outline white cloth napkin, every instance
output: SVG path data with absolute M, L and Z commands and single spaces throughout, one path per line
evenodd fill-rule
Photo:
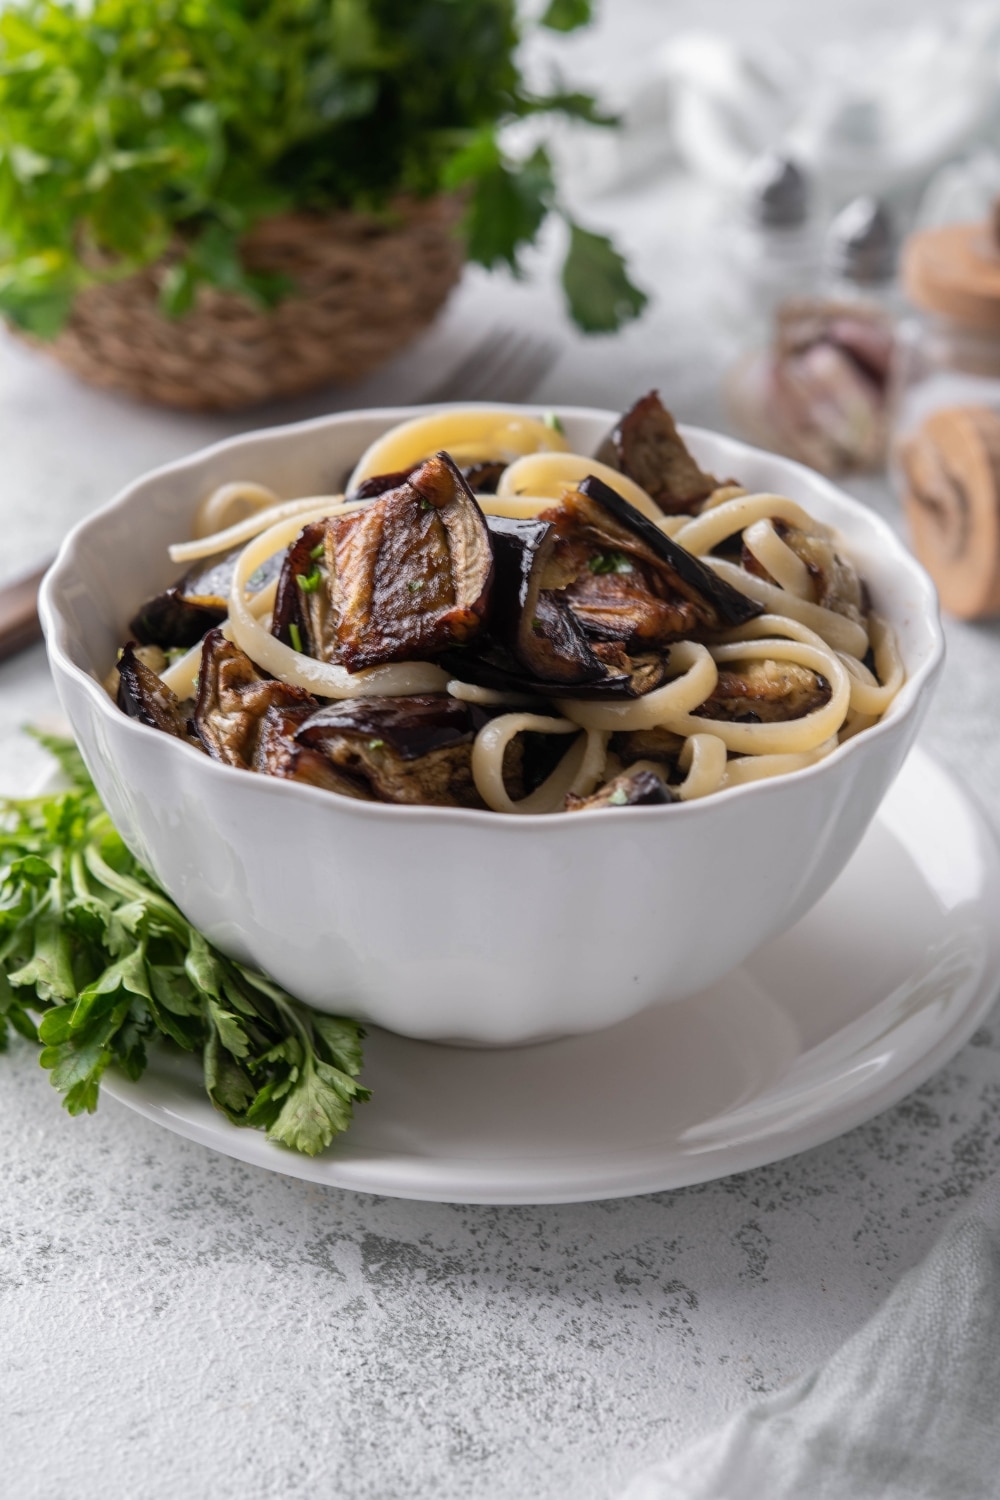
M 636 1476 L 618 1500 L 987 1500 L 1000 1494 L 1000 1176 L 996 1176 L 955 1220 L 921 1266 L 906 1274 L 881 1310 L 826 1365 L 753 1406 L 676 1457 Z

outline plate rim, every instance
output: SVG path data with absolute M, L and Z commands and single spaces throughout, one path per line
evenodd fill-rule
M 329 1188 L 415 1201 L 506 1206 L 592 1202 L 657 1193 L 709 1182 L 779 1161 L 827 1143 L 890 1108 L 934 1074 L 962 1048 L 993 1008 L 1000 990 L 1000 972 L 987 964 L 957 1014 L 945 1011 L 946 1023 L 931 1032 L 928 1044 L 898 1072 L 835 1103 L 805 1124 L 777 1126 L 737 1143 L 728 1143 L 682 1157 L 665 1150 L 654 1165 L 649 1160 L 652 1148 L 644 1148 L 638 1161 L 635 1146 L 599 1158 L 609 1165 L 573 1185 L 572 1162 L 560 1168 L 572 1181 L 563 1187 L 532 1183 L 523 1166 L 512 1170 L 510 1162 L 476 1162 L 475 1158 L 404 1157 L 362 1148 L 353 1159 L 338 1161 L 336 1146 L 315 1158 L 301 1157 L 219 1116 L 206 1116 L 207 1124 L 149 1096 L 150 1074 L 133 1083 L 117 1073 L 104 1075 L 103 1090 L 110 1098 L 177 1135 L 249 1165 Z M 944 764 L 918 745 L 907 758 L 906 768 L 919 774 L 924 765 L 945 778 L 958 798 L 968 807 L 991 858 L 994 875 L 1000 874 L 1000 843 L 992 820 L 977 798 Z M 447 1162 L 448 1182 L 434 1182 L 435 1170 Z M 608 1180 L 612 1157 L 616 1162 L 613 1181 Z

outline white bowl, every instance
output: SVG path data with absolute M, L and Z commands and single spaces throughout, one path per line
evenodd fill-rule
M 504 1045 L 607 1027 L 656 1002 L 681 999 L 711 984 L 812 907 L 845 866 L 914 740 L 944 654 L 935 596 L 928 577 L 881 520 L 809 469 L 695 428 L 684 432 L 702 465 L 754 488 L 784 493 L 842 532 L 879 608 L 896 629 L 909 677 L 884 719 L 809 769 L 684 804 L 543 817 L 368 803 L 230 768 L 120 713 L 100 686 L 138 604 L 177 576 L 166 544 L 188 535 L 193 510 L 206 491 L 228 480 L 251 477 L 289 496 L 335 490 L 369 441 L 415 410 L 391 409 L 340 415 L 231 439 L 140 479 L 70 533 L 42 587 L 40 609 L 57 689 L 96 785 L 125 841 L 191 920 L 225 951 L 268 972 L 290 991 L 318 1008 L 349 1014 L 417 1038 Z M 592 453 L 615 418 L 610 412 L 571 408 L 560 413 L 573 449 Z

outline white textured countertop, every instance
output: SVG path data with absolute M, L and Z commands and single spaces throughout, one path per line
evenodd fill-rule
M 639 1466 L 811 1366 L 856 1329 L 925 1250 L 952 1209 L 996 1165 L 1000 1151 L 1000 1022 L 991 1022 L 945 1070 L 901 1104 L 834 1143 L 770 1167 L 676 1193 L 581 1206 L 493 1208 L 408 1203 L 318 1188 L 241 1165 L 164 1132 L 106 1099 L 95 1117 L 70 1120 L 25 1045 L 0 1058 L 0 1463 L 0 1492 L 14 1500 L 172 1500 L 181 1495 L 247 1500 L 303 1495 L 365 1500 L 604 1500 Z M 45 554 L 72 521 L 137 472 L 227 431 L 227 423 L 151 413 L 81 389 L 32 356 L 0 343 L 0 575 L 10 575 Z M 715 423 L 714 368 L 694 305 L 668 288 L 698 286 L 698 238 L 656 232 L 669 199 L 636 208 L 643 276 L 668 290 L 657 312 L 615 345 L 571 345 L 539 389 L 541 399 L 620 405 L 654 382 L 685 420 Z M 996 683 L 1000 674 L 1000 626 L 949 626 L 950 661 L 923 739 L 1000 818 Z M 40 647 L 0 669 L 0 789 L 25 788 L 40 759 L 17 726 L 56 711 Z M 472 279 L 450 316 L 535 321 L 544 299 Z M 891 515 L 889 496 L 872 486 L 870 498 Z M 713 7 L 712 24 L 731 14 L 732 4 Z

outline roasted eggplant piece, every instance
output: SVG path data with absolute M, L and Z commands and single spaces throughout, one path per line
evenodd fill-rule
M 463 477 L 473 492 L 484 494 L 495 494 L 504 471 L 508 465 L 505 460 L 485 460 L 468 465 L 461 470 Z
M 507 465 L 506 461 L 498 459 L 480 461 L 461 468 L 460 472 L 471 490 L 477 493 L 495 493 L 501 477 Z M 399 487 L 420 465 L 415 465 L 408 469 L 370 477 L 360 482 L 356 489 L 349 494 L 348 499 L 355 500 L 377 498 L 388 491 Z
M 190 721 L 180 701 L 153 670 L 139 658 L 135 642 L 129 642 L 124 649 L 118 663 L 117 706 L 128 716 L 201 748 L 200 742 L 192 732 Z
M 319 565 L 326 553 L 326 522 L 321 520 L 305 526 L 286 554 L 279 578 L 272 620 L 272 633 L 286 644 L 303 649 L 313 656 L 325 656 L 324 644 L 332 641 L 332 626 L 330 620 L 330 596 L 327 587 L 321 587 L 322 571 Z
M 663 405 L 656 390 L 637 401 L 623 416 L 611 436 L 601 448 L 598 457 L 639 484 L 666 514 L 693 513 L 719 486 L 719 481 L 700 469 L 677 430 L 673 417 Z
M 463 679 L 484 685 L 545 694 L 570 689 L 573 696 L 639 696 L 662 682 L 666 667 L 664 653 L 650 653 L 635 659 L 619 643 L 592 642 L 568 604 L 562 587 L 562 567 L 554 562 L 559 538 L 556 528 L 546 520 L 488 518 L 496 568 L 491 615 L 491 640 L 479 643 L 459 661 L 453 653 L 448 667 L 461 677 L 469 655 L 479 658 L 482 643 L 485 672 L 491 679 L 465 675 Z M 505 669 L 497 649 L 497 645 L 510 657 Z
M 805 565 L 815 586 L 817 603 L 862 625 L 869 608 L 865 587 L 853 566 L 840 555 L 829 538 L 812 534 L 777 518 L 772 523 L 777 534 Z M 773 582 L 766 570 L 744 544 L 740 560 L 746 570 Z
M 529 677 L 548 683 L 566 686 L 603 680 L 609 673 L 591 647 L 584 632 L 558 594 L 542 587 L 558 536 L 555 529 L 548 521 L 491 517 L 488 522 L 495 562 L 494 603 L 492 613 L 492 629 Z
M 289 590 L 296 587 L 305 599 L 297 605 L 304 649 L 321 659 L 336 662 L 355 672 L 384 663 L 425 658 L 451 643 L 468 641 L 477 633 L 487 609 L 493 575 L 493 557 L 484 516 L 457 468 L 445 453 L 424 462 L 398 485 L 359 511 L 319 523 L 320 531 L 308 529 L 291 549 L 281 579 L 273 629 L 287 639 L 292 625 Z
M 669 804 L 677 800 L 675 794 L 651 771 L 644 770 L 635 772 L 625 771 L 587 797 L 582 797 L 569 793 L 565 800 L 564 809 L 571 812 L 616 807 L 628 807 Z
M 468 807 L 482 807 L 471 773 L 471 743 L 487 716 L 473 707 L 443 695 L 416 695 L 407 697 L 374 697 L 329 704 L 308 717 L 296 731 L 296 743 L 323 755 L 331 766 L 369 795 L 386 802 Z
M 226 764 L 246 769 L 254 769 L 265 717 L 272 707 L 286 712 L 298 709 L 315 710 L 316 700 L 304 689 L 265 677 L 241 649 L 226 639 L 221 630 L 215 629 L 206 636 L 202 653 L 198 695 L 193 718 L 194 727 L 204 747 L 212 757 Z
M 353 778 L 341 773 L 321 752 L 299 743 L 295 737 L 299 728 L 314 712 L 313 705 L 291 708 L 273 705 L 267 709 L 261 722 L 251 768 L 260 773 L 308 784 L 361 800 L 373 800 L 368 788 Z
M 668 651 L 629 659 L 632 667 L 631 675 L 608 674 L 596 681 L 576 684 L 568 691 L 558 685 L 530 676 L 508 650 L 493 637 L 482 636 L 469 648 L 444 650 L 434 660 L 459 681 L 491 690 L 520 696 L 550 698 L 556 693 L 585 701 L 631 700 L 651 690 L 663 682 L 669 657 Z
M 375 475 L 361 481 L 355 490 L 351 491 L 346 498 L 355 501 L 377 498 L 389 491 L 402 485 L 413 471 L 413 467 L 380 475 Z
M 175 585 L 145 603 L 130 624 L 130 632 L 143 644 L 156 644 L 163 648 L 189 648 L 197 643 L 209 629 L 222 623 L 228 613 L 228 597 L 237 561 L 243 550 L 241 545 L 195 563 Z M 280 553 L 267 561 L 248 581 L 249 593 L 259 592 L 277 576 L 283 562 Z
M 610 739 L 608 749 L 626 768 L 635 762 L 652 760 L 662 764 L 674 775 L 678 770 L 678 758 L 685 742 L 684 737 L 664 728 L 659 727 L 650 729 L 616 732 Z
M 831 687 L 824 677 L 795 663 L 766 659 L 749 662 L 739 671 L 720 669 L 717 684 L 709 698 L 694 711 L 699 717 L 740 722 L 783 722 L 802 717 L 822 707 L 831 699 Z
M 556 529 L 557 539 L 542 585 L 561 588 L 561 596 L 591 640 L 622 642 L 630 652 L 649 651 L 686 636 L 712 634 L 744 623 L 762 612 L 762 606 L 723 581 L 709 566 L 685 550 L 600 479 L 590 475 L 554 509 L 542 514 Z

